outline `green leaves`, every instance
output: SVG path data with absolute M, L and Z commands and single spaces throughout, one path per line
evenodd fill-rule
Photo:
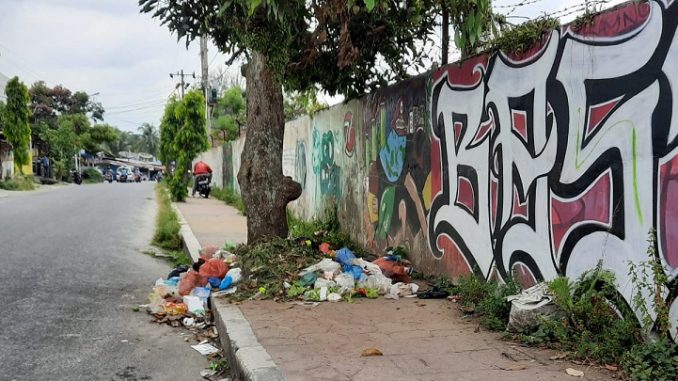
M 20 172 L 24 174 L 21 166 L 29 164 L 29 155 L 31 131 L 29 123 L 30 111 L 28 107 L 29 99 L 28 88 L 16 76 L 7 83 L 5 90 L 7 101 L 1 116 L 1 123 L 3 127 L 4 134 L 7 138 L 8 142 L 13 146 L 14 154 L 14 160 L 18 167 Z
M 262 0 L 248 0 L 248 15 L 251 16 L 253 15 L 256 9 L 262 2 Z
M 372 11 L 374 8 L 376 4 L 376 0 L 365 0 L 365 4 L 368 11 Z

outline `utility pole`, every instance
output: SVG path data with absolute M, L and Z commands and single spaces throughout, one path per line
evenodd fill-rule
M 207 42 L 207 38 L 201 35 L 200 40 L 200 51 L 201 63 L 202 75 L 201 79 L 205 100 L 205 106 L 206 126 L 209 135 L 212 129 L 211 127 L 210 96 L 211 96 L 209 86 L 208 59 Z
M 195 73 L 189 74 L 184 74 L 183 68 L 182 70 L 181 68 L 180 72 L 175 73 L 171 73 L 169 74 L 170 78 L 174 78 L 174 76 L 176 76 L 180 77 L 180 82 L 181 98 L 182 100 L 184 96 L 185 84 L 184 77 L 189 75 L 193 77 L 195 80 Z

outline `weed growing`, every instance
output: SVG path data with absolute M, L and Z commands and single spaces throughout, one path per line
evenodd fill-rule
M 243 281 L 239 284 L 236 299 L 246 299 L 256 295 L 261 299 L 282 298 L 286 296 L 283 285 L 285 281 L 291 283 L 297 280 L 299 271 L 304 268 L 316 263 L 323 258 L 316 250 L 302 242 L 273 237 L 273 238 L 251 245 L 240 245 L 234 250 L 243 273 Z
M 100 183 L 104 181 L 103 175 L 96 169 L 94 168 L 87 168 L 83 171 L 82 175 L 83 181 L 86 183 Z
M 506 301 L 506 297 L 520 292 L 520 286 L 511 278 L 507 279 L 504 283 L 487 282 L 483 279 L 475 275 L 464 276 L 459 279 L 456 285 L 448 278 L 443 275 L 439 275 L 428 282 L 435 288 L 447 291 L 451 294 L 457 295 L 460 300 L 462 311 L 468 314 L 472 314 L 480 318 L 480 323 L 488 329 L 497 331 L 504 330 L 508 322 L 510 307 L 510 303 Z
M 5 180 L 0 182 L 0 189 L 12 191 L 27 191 L 34 190 L 36 185 L 32 177 L 26 176 L 18 176 L 13 179 Z
M 170 199 L 165 183 L 159 183 L 156 187 L 156 194 L 158 205 L 158 211 L 156 219 L 156 228 L 153 240 L 153 244 L 164 249 L 178 251 L 182 249 L 182 242 L 179 234 L 180 228 L 178 217 L 172 208 Z
M 335 249 L 347 247 L 353 251 L 357 257 L 362 257 L 366 259 L 370 259 L 374 256 L 365 251 L 361 245 L 352 240 L 348 234 L 340 232 L 340 226 L 335 208 L 329 208 L 320 219 L 306 221 L 295 216 L 288 210 L 287 217 L 289 232 L 289 239 L 299 241 L 308 241 L 315 249 L 321 242 L 326 242 L 330 244 L 331 248 Z

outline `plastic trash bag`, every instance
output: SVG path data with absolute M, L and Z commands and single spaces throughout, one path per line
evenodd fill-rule
M 411 283 L 411 278 L 409 275 L 413 269 L 411 267 L 400 261 L 392 260 L 387 257 L 381 257 L 371 263 L 378 266 L 383 274 L 391 279 L 395 282 Z
M 205 315 L 205 309 L 203 300 L 197 296 L 187 295 L 183 297 L 183 301 L 186 305 L 189 312 L 193 313 L 195 315 Z
M 507 297 L 507 301 L 511 303 L 509 319 L 507 326 L 507 330 L 511 332 L 530 332 L 536 329 L 543 317 L 550 318 L 554 318 L 562 316 L 563 312 L 555 303 L 546 283 L 540 283 L 532 287 L 524 290 L 520 294 Z
M 229 269 L 225 262 L 220 259 L 216 259 L 212 258 L 205 262 L 200 268 L 199 272 L 203 277 L 208 278 L 213 277 L 220 278 L 224 278 Z
M 353 289 L 355 285 L 355 279 L 351 273 L 340 273 L 339 275 L 335 276 L 334 280 L 339 287 L 349 289 Z
M 329 258 L 325 258 L 319 262 L 304 269 L 298 275 L 303 276 L 309 273 L 313 273 L 317 271 L 324 271 L 322 272 L 329 271 L 334 272 L 340 269 L 341 265 Z
M 358 283 L 361 287 L 377 289 L 381 295 L 387 294 L 390 290 L 392 284 L 392 280 L 380 273 L 376 274 L 368 275 L 366 279 Z
M 242 270 L 239 268 L 234 268 L 229 270 L 221 283 L 219 287 L 220 290 L 224 290 L 229 288 L 233 285 L 238 283 L 242 277 Z
M 314 284 L 314 289 L 320 289 L 324 287 L 328 288 L 337 286 L 335 285 L 337 284 L 333 281 L 324 279 L 325 278 L 317 278 Z
M 199 272 L 193 271 L 189 271 L 184 278 L 180 281 L 178 289 L 180 295 L 184 296 L 189 294 L 196 287 L 203 287 L 208 283 L 207 278 L 203 277 Z

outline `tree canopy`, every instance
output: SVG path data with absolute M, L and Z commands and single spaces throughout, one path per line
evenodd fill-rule
M 258 52 L 267 58 L 267 64 L 289 91 L 303 91 L 318 86 L 332 95 L 339 93 L 350 96 L 358 95 L 394 80 L 407 77 L 407 68 L 422 67 L 424 56 L 423 47 L 433 33 L 437 9 L 435 0 L 386 1 L 332 0 L 310 2 L 303 0 L 284 1 L 238 0 L 139 0 L 142 12 L 150 13 L 188 42 L 202 35 L 209 35 L 219 49 L 236 57 Z
M 29 123 L 30 111 L 28 107 L 29 99 L 28 88 L 15 76 L 6 84 L 5 93 L 7 98 L 7 102 L 2 113 L 2 121 L 3 131 L 9 143 L 13 146 L 14 156 L 14 160 L 21 173 L 23 173 L 22 166 L 29 164 L 31 129 Z

